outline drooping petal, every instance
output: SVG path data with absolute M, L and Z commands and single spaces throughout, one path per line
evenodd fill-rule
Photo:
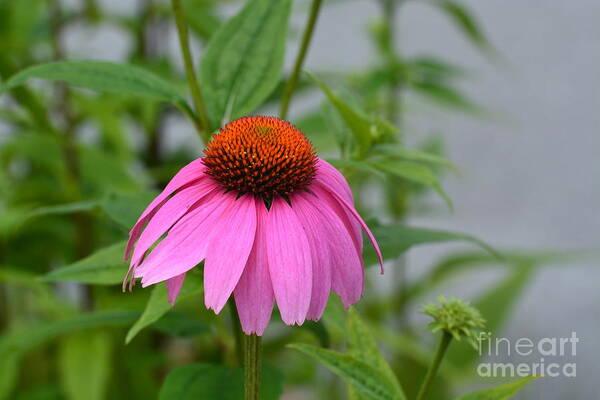
M 179 275 L 169 279 L 166 281 L 166 285 L 168 294 L 168 300 L 171 305 L 174 305 L 179 293 L 185 278 L 185 273 Z
M 253 245 L 256 233 L 256 221 L 257 215 L 255 198 L 251 195 L 246 195 L 237 199 L 227 200 L 232 204 L 214 229 L 219 231 L 209 245 L 204 270 L 204 281 L 205 303 L 206 307 L 219 313 L 227 301 L 238 282 L 243 272 Z
M 205 167 L 201 157 L 191 162 L 182 168 L 171 180 L 164 189 L 145 209 L 131 230 L 124 257 L 125 262 L 131 257 L 133 247 L 139 236 L 144 226 L 148 221 L 168 199 L 171 194 L 182 187 L 188 184 L 204 177 Z
M 342 174 L 338 170 L 325 160 L 319 158 L 317 162 L 317 172 L 315 179 L 323 183 L 342 196 L 347 200 L 351 202 L 354 200 L 348 183 Z
M 362 233 L 360 225 L 355 219 L 337 200 L 330 191 L 320 184 L 315 184 L 310 187 L 311 191 L 329 207 L 343 224 L 351 238 L 355 248 L 355 253 L 362 259 Z
M 135 246 L 131 262 L 134 265 L 138 264 L 146 251 L 184 215 L 189 211 L 191 207 L 197 205 L 201 201 L 212 191 L 216 190 L 218 186 L 215 182 L 210 179 L 204 179 L 199 182 L 183 189 L 167 200 L 165 204 L 160 208 L 150 220 L 140 236 Z
M 374 236 L 364 221 L 355 209 L 353 205 L 349 203 L 341 196 L 334 191 L 329 191 L 332 196 L 338 201 L 340 205 L 353 216 L 355 220 L 359 222 L 362 227 L 365 231 L 377 255 L 378 260 L 380 264 L 381 271 L 382 275 L 384 271 L 384 267 L 383 258 L 380 249 Z
M 318 215 L 317 217 L 322 230 L 319 234 L 321 241 L 329 246 L 331 258 L 331 287 L 340 297 L 345 307 L 355 303 L 361 298 L 364 290 L 364 273 L 361 254 L 357 252 L 350 232 L 340 217 L 333 209 L 336 205 L 335 200 L 330 196 L 320 196 L 313 194 L 306 194 L 304 198 Z
M 135 270 L 135 277 L 142 277 L 142 283 L 143 287 L 177 276 L 189 270 L 206 258 L 208 246 L 215 236 L 219 226 L 222 222 L 222 217 L 235 198 L 234 194 L 226 194 L 218 193 L 206 203 L 190 212 L 180 219 L 167 235 L 150 253 Z
M 334 192 L 346 199 L 348 203 L 353 204 L 353 197 L 348 183 L 342 174 L 330 164 L 325 161 L 326 160 L 319 159 L 317 164 L 318 168 L 317 173 L 314 180 L 329 191 Z M 360 223 L 353 218 L 351 213 L 342 207 L 335 211 L 346 215 L 346 219 L 351 228 L 358 251 L 362 254 L 362 235 Z
M 247 335 L 253 334 L 262 335 L 268 324 L 271 316 L 274 303 L 274 294 L 268 267 L 266 235 L 268 212 L 263 201 L 258 200 L 256 205 L 257 211 L 257 223 L 254 244 L 243 273 L 234 291 L 235 299 L 242 328 Z
M 291 207 L 283 199 L 276 197 L 273 201 L 267 217 L 267 248 L 269 271 L 275 296 L 283 321 L 289 325 L 304 323 L 310 304 L 312 285 L 312 267 L 309 243 L 303 228 Z
M 327 303 L 331 287 L 333 255 L 330 244 L 332 241 L 337 244 L 337 238 L 329 234 L 331 230 L 326 224 L 329 222 L 324 220 L 320 212 L 315 206 L 311 200 L 316 197 L 312 194 L 301 192 L 293 195 L 291 199 L 292 204 L 292 208 L 295 212 L 306 234 L 310 246 L 312 266 L 312 282 L 311 301 L 307 316 L 307 319 L 314 320 L 320 319 Z M 350 237 L 346 234 L 348 243 L 350 244 L 350 254 L 354 253 Z M 360 269 L 360 262 L 357 263 Z

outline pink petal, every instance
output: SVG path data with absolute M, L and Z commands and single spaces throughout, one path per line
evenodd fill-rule
M 334 167 L 326 161 L 319 158 L 317 164 L 317 174 L 315 178 L 317 180 L 334 190 L 348 201 L 353 202 L 352 194 L 348 183 L 342 174 Z
M 364 273 L 361 256 L 357 251 L 350 233 L 341 218 L 331 207 L 337 205 L 336 201 L 330 196 L 320 197 L 316 195 L 310 194 L 303 197 L 318 214 L 317 218 L 322 229 L 320 240 L 329 246 L 331 259 L 331 287 L 340 297 L 346 307 L 357 302 L 362 296 L 364 289 Z M 297 201 L 292 205 L 296 209 Z
M 355 247 L 355 251 L 362 261 L 362 237 L 361 226 L 355 219 L 350 212 L 347 211 L 337 200 L 329 190 L 320 184 L 315 184 L 310 187 L 311 191 L 329 207 L 332 212 L 337 215 L 339 220 L 343 223 L 348 233 L 351 237 Z
M 204 270 L 204 281 L 205 303 L 206 307 L 219 313 L 227 301 L 242 275 L 252 249 L 256 232 L 256 220 L 257 216 L 256 201 L 252 195 L 246 195 L 240 198 L 231 200 L 231 197 L 227 200 L 231 205 L 221 219 L 215 224 L 214 229 L 218 232 L 210 243 L 207 253 Z
M 217 193 L 208 202 L 188 213 L 171 229 L 166 237 L 158 244 L 135 270 L 135 277 L 142 277 L 142 283 L 143 287 L 177 276 L 187 271 L 205 259 L 209 245 L 217 232 L 216 228 L 222 221 L 222 217 L 235 198 L 233 194 Z
M 174 305 L 179 293 L 185 278 L 185 273 L 179 275 L 169 279 L 166 281 L 166 285 L 168 294 L 168 300 L 171 305 Z
M 380 265 L 382 275 L 384 271 L 384 267 L 383 258 L 380 249 L 375 238 L 364 221 L 355 209 L 353 205 L 349 203 L 341 196 L 334 191 L 329 190 L 329 192 L 350 214 L 360 223 L 362 227 L 365 231 L 377 255 Z
M 166 201 L 171 194 L 185 185 L 198 179 L 205 177 L 204 173 L 205 167 L 201 157 L 191 162 L 182 168 L 171 180 L 164 189 L 145 209 L 130 232 L 124 259 L 125 261 L 130 258 L 134 243 L 136 242 L 144 226 L 148 221 Z
M 310 246 L 304 230 L 294 212 L 291 208 L 282 198 L 275 197 L 269 211 L 267 221 L 267 249 L 269 270 L 275 296 L 283 321 L 289 325 L 304 323 L 310 304 L 312 285 L 312 266 L 310 252 Z
M 211 179 L 204 179 L 199 182 L 181 190 L 172 197 L 168 199 L 164 205 L 160 208 L 150 220 L 136 244 L 131 263 L 133 265 L 137 265 L 148 249 L 184 215 L 189 211 L 191 207 L 196 205 L 212 191 L 217 189 L 218 185 Z
M 317 320 L 321 317 L 327 303 L 331 286 L 332 265 L 333 259 L 332 251 L 330 244 L 335 243 L 337 247 L 337 238 L 330 235 L 331 229 L 326 225 L 327 221 L 324 220 L 321 212 L 313 204 L 312 200 L 316 198 L 313 194 L 301 192 L 293 195 L 291 199 L 292 207 L 305 231 L 310 246 L 312 265 L 312 282 L 311 301 L 307 316 L 308 319 Z M 351 239 L 346 232 L 347 241 L 350 245 L 350 253 L 357 260 Z M 357 267 L 361 268 L 360 260 Z
M 253 334 L 262 335 L 268 325 L 272 312 L 274 301 L 274 295 L 268 266 L 267 251 L 266 227 L 268 212 L 263 201 L 259 200 L 256 205 L 257 211 L 257 223 L 256 234 L 253 247 L 242 275 L 234 291 L 235 298 L 242 328 L 247 335 Z
M 351 190 L 348 183 L 342 174 L 330 164 L 319 158 L 318 169 L 315 180 L 328 190 L 336 193 L 348 201 L 348 203 L 353 204 L 353 200 Z M 360 253 L 362 254 L 362 240 L 361 225 L 352 216 L 349 212 L 342 207 L 335 211 L 346 215 L 349 224 L 354 235 L 355 242 Z

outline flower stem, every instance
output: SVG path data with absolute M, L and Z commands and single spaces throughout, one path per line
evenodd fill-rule
M 280 118 L 284 119 L 286 118 L 292 96 L 299 77 L 300 72 L 310 43 L 318 16 L 322 0 L 313 0 L 312 3 L 309 16 L 303 35 L 301 44 L 295 62 L 292 72 L 285 86 L 280 111 Z
M 192 96 L 197 117 L 194 121 L 198 130 L 204 141 L 209 140 L 209 121 L 196 75 L 189 44 L 188 29 L 180 0 L 171 0 L 174 15 L 176 24 L 186 73 Z
M 260 375 L 261 367 L 261 337 L 254 334 L 245 336 L 244 372 L 244 382 L 245 400 L 259 400 Z
M 428 370 L 424 380 L 418 393 L 417 400 L 424 400 L 427 394 L 436 375 L 442 360 L 450 343 L 452 339 L 452 335 L 445 331 L 444 330 L 439 343 L 433 360 Z

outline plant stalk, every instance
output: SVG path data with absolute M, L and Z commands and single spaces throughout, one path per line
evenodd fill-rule
M 420 389 L 416 400 L 423 400 L 425 399 L 440 366 L 443 358 L 452 339 L 452 335 L 444 330 L 439 343 L 433 360 L 428 370 Z
M 280 118 L 285 119 L 287 115 L 292 96 L 300 74 L 314 30 L 321 6 L 322 0 L 313 0 L 309 14 L 308 20 L 304 31 L 301 44 L 295 62 L 292 72 L 285 86 L 280 109 Z
M 245 335 L 244 366 L 244 400 L 259 400 L 260 379 L 261 365 L 261 337 L 254 334 L 250 335 Z
M 199 119 L 199 123 L 195 121 L 198 132 L 204 141 L 208 141 L 210 135 L 209 131 L 210 127 L 208 117 L 202 95 L 197 78 L 189 44 L 188 29 L 180 0 L 172 0 L 171 2 L 177 28 L 187 79 L 189 84 L 196 113 Z

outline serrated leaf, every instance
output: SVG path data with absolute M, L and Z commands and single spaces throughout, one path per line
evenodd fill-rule
M 196 363 L 175 368 L 169 373 L 162 386 L 159 395 L 159 400 L 211 400 L 215 399 L 228 400 L 236 400 L 244 398 L 243 370 L 235 369 L 222 365 L 202 363 Z M 277 400 L 283 391 L 283 378 L 280 372 L 267 365 L 263 365 L 261 373 L 260 394 L 260 400 Z
M 141 330 L 159 320 L 165 314 L 173 308 L 168 301 L 168 295 L 165 283 L 158 283 L 152 290 L 150 297 L 142 314 L 132 327 L 129 330 L 126 336 L 125 343 L 128 344 Z M 188 273 L 185 280 L 178 297 L 178 301 L 201 294 L 203 291 L 202 281 L 199 276 Z
M 364 151 L 370 147 L 372 141 L 371 128 L 371 124 L 367 117 L 360 114 L 349 105 L 343 101 L 336 95 L 322 82 L 310 73 L 309 75 L 325 94 L 330 102 L 332 103 L 339 114 L 343 119 L 351 132 L 360 151 Z
M 92 331 L 90 332 L 78 332 L 63 339 L 58 351 L 59 371 L 64 394 L 67 400 L 100 400 L 105 398 L 110 370 L 110 355 L 112 344 L 110 335 L 102 331 Z
M 377 226 L 372 229 L 376 238 L 383 253 L 388 258 L 392 259 L 397 257 L 411 247 L 416 245 L 454 241 L 464 241 L 472 243 L 480 247 L 488 252 L 498 259 L 503 257 L 490 246 L 481 240 L 473 236 L 464 233 L 429 229 L 397 224 Z M 367 265 L 375 264 L 377 259 L 372 249 L 366 248 L 364 253 L 365 263 Z
M 124 228 L 128 230 L 133 226 L 143 211 L 157 194 L 155 191 L 142 191 L 131 194 L 113 193 L 109 194 L 100 202 L 100 206 L 105 213 L 113 220 Z
M 41 279 L 45 281 L 73 281 L 85 283 L 110 285 L 113 284 L 118 284 L 122 282 L 127 270 L 126 264 L 122 261 L 126 243 L 127 242 L 123 241 L 101 249 L 87 257 L 72 264 L 58 268 L 45 275 Z
M 182 107 L 187 107 L 185 99 L 173 85 L 154 74 L 141 68 L 132 65 L 101 61 L 62 61 L 36 65 L 23 70 L 6 80 L 0 88 L 0 93 L 21 85 L 31 78 L 36 78 L 54 81 L 61 81 L 71 85 L 99 91 L 147 97 L 169 102 Z
M 449 209 L 453 209 L 452 201 L 442 188 L 436 175 L 428 167 L 413 162 L 405 161 L 384 160 L 380 161 L 372 161 L 370 164 L 383 172 L 417 183 L 431 186 L 442 198 L 446 203 Z
M 471 393 L 456 399 L 457 400 L 509 400 L 515 395 L 526 385 L 538 377 L 533 376 L 531 377 L 526 377 L 516 381 L 507 384 L 496 386 Z
M 250 113 L 262 103 L 276 87 L 281 77 L 283 65 L 288 22 L 291 6 L 291 0 L 249 0 L 239 13 L 228 21 L 212 36 L 201 62 L 200 76 L 212 129 L 218 129 L 224 121 L 237 118 Z
M 291 344 L 290 347 L 312 357 L 329 369 L 341 378 L 348 384 L 352 385 L 356 391 L 367 399 L 376 400 L 398 400 L 405 399 L 403 395 L 398 389 L 397 385 L 379 370 L 360 360 L 348 354 L 342 354 L 334 351 L 323 349 L 305 344 Z
M 350 308 L 348 314 L 347 326 L 348 336 L 348 354 L 368 364 L 377 369 L 387 377 L 390 381 L 394 383 L 398 391 L 403 396 L 400 398 L 405 399 L 406 397 L 394 373 L 383 356 L 372 333 L 362 320 L 354 308 Z

